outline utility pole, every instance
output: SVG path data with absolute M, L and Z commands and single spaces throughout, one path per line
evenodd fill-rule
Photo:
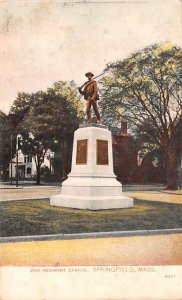
M 51 176 L 52 168 L 51 157 L 49 157 L 50 161 L 50 169 L 49 167 L 50 174 Z
M 19 135 L 17 135 L 16 140 L 16 187 L 18 187 L 18 143 Z
M 19 140 L 21 137 L 21 136 L 19 133 L 16 138 L 16 187 L 18 187 L 18 178 L 19 174 L 18 169 L 18 156 L 19 144 Z
M 11 161 L 10 172 L 11 184 L 12 186 L 12 155 L 13 157 L 12 152 L 12 133 L 11 136 Z
M 65 149 L 66 151 L 65 147 L 65 143 L 63 139 L 62 146 L 62 181 L 64 181 L 66 177 L 65 172 Z
M 182 189 L 182 152 L 181 150 L 180 163 L 180 189 Z

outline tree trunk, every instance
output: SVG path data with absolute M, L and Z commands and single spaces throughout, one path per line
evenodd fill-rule
M 167 189 L 172 190 L 176 190 L 177 188 L 177 169 L 178 157 L 177 152 L 175 148 L 175 145 L 171 145 L 173 146 L 169 147 L 168 152 L 166 164 L 167 168 Z
M 36 185 L 40 185 L 40 166 L 39 163 L 36 167 L 37 171 L 36 184 Z

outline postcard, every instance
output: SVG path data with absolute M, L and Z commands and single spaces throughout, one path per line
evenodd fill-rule
M 0 1 L 0 171 L 0 300 L 60 300 L 73 299 L 77 300 L 152 299 L 181 299 L 182 291 L 182 220 L 182 156 L 181 131 L 182 33 L 182 0 L 111 0 L 99 1 L 49 0 L 13 1 Z

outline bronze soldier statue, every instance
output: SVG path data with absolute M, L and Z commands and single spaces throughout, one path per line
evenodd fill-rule
M 80 87 L 78 89 L 80 93 L 80 94 L 84 95 L 84 99 L 86 100 L 86 107 L 87 119 L 86 123 L 89 124 L 91 121 L 91 107 L 93 107 L 95 113 L 97 118 L 97 123 L 99 124 L 101 123 L 101 119 L 100 114 L 98 110 L 97 103 L 98 98 L 99 100 L 98 94 L 98 90 L 96 81 L 92 79 L 94 76 L 95 75 L 90 72 L 88 72 L 84 75 L 88 78 L 88 81 L 86 82 Z M 83 86 L 84 88 L 82 92 L 82 90 Z

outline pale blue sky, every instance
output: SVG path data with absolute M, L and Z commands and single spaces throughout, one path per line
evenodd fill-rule
M 106 63 L 127 57 L 130 53 L 153 43 L 159 43 L 168 41 L 181 46 L 181 1 L 177 0 L 148 0 L 144 1 L 129 1 L 98 3 L 68 3 L 62 3 L 58 1 L 12 1 L 0 2 L 0 71 L 1 75 L 0 86 L 0 109 L 7 113 L 18 92 L 22 91 L 31 93 L 40 90 L 44 90 L 58 80 L 73 80 L 79 85 L 85 81 L 84 75 L 86 71 L 91 71 L 97 74 L 102 72 Z

